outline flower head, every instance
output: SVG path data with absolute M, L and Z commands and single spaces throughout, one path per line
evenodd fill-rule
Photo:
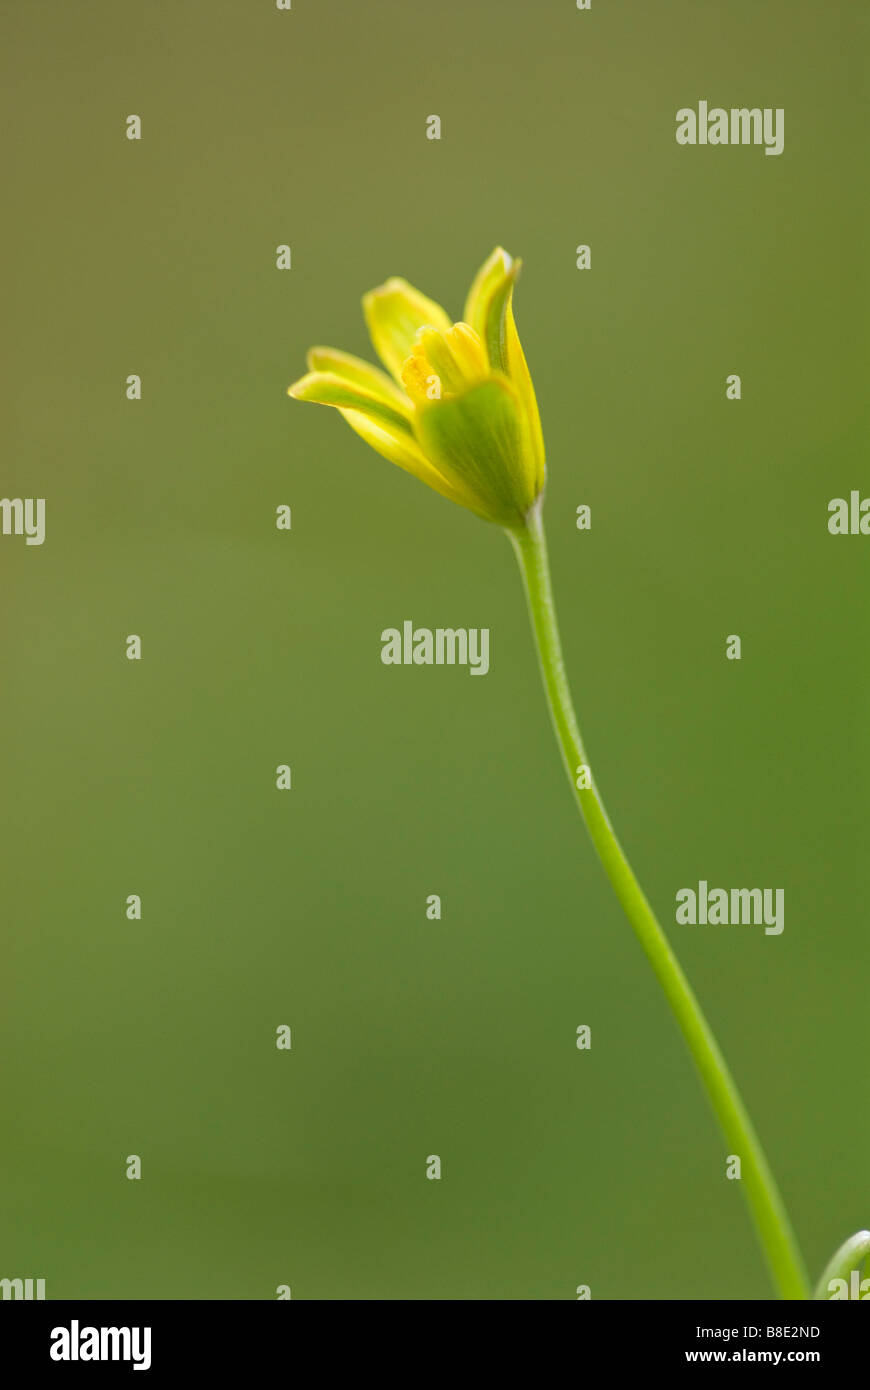
M 469 291 L 462 320 L 454 324 L 443 309 L 404 280 L 394 277 L 362 298 L 369 334 L 387 372 L 334 348 L 312 348 L 308 355 L 309 372 L 287 390 L 293 398 L 335 406 L 355 431 L 378 452 L 443 495 L 486 519 L 511 528 L 519 526 L 544 488 L 545 472 L 543 440 L 534 390 L 514 322 L 511 294 L 521 265 L 498 247 L 481 267 Z

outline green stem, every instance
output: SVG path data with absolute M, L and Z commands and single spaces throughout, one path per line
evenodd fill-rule
M 865 1258 L 870 1254 L 870 1231 L 864 1229 L 847 1239 L 830 1260 L 821 1277 L 814 1293 L 814 1300 L 828 1300 L 830 1293 L 829 1285 L 835 1279 L 842 1279 L 849 1283 L 852 1271 L 859 1270 Z
M 809 1299 L 810 1288 L 803 1261 L 782 1200 L 758 1138 L 725 1061 L 692 990 L 618 842 L 597 789 L 597 777 L 590 786 L 577 789 L 578 769 L 588 764 L 571 699 L 564 663 L 552 591 L 540 502 L 530 511 L 525 525 L 509 532 L 524 580 L 542 675 L 557 740 L 574 794 L 596 850 L 618 898 L 661 985 L 687 1043 L 730 1149 L 740 1157 L 743 1187 L 775 1285 L 783 1299 Z

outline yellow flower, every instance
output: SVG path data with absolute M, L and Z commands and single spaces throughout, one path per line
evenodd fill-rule
M 378 452 L 443 495 L 486 519 L 512 529 L 521 524 L 544 488 L 545 476 L 543 438 L 534 390 L 514 322 L 511 294 L 521 265 L 498 247 L 481 267 L 469 291 L 462 320 L 454 324 L 442 308 L 399 277 L 364 295 L 363 307 L 372 343 L 390 374 L 340 350 L 316 347 L 308 353 L 309 373 L 287 389 L 292 398 L 336 406 L 352 428 Z

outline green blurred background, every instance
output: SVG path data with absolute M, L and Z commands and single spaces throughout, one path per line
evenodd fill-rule
M 406 276 L 458 315 L 472 273 L 497 242 L 525 259 L 515 310 L 541 404 L 550 468 L 547 515 L 566 651 L 585 735 L 617 829 L 702 999 L 762 1134 L 814 1275 L 840 1239 L 870 1220 L 867 1030 L 868 539 L 827 534 L 828 499 L 866 490 L 866 6 L 805 0 L 622 0 L 435 4 L 177 0 L 2 3 L 6 302 L 2 495 L 47 498 L 47 543 L 2 537 L 3 930 L 0 1276 L 45 1277 L 49 1298 L 274 1298 L 277 1284 L 318 1299 L 572 1299 L 583 1282 L 595 1298 L 752 1298 L 770 1290 L 738 1184 L 724 1180 L 725 1150 L 679 1034 L 576 819 L 547 721 L 513 558 L 503 537 L 369 452 L 336 415 L 285 398 L 312 342 L 369 355 L 359 296 L 392 273 Z M 786 888 L 785 933 L 674 926 L 674 892 L 697 882 Z M 408 618 L 422 626 L 489 626 L 492 672 L 383 667 L 379 632 Z M 785 150 L 678 147 L 674 112 L 696 102 L 785 108 Z M 143 661 L 125 660 L 126 634 L 143 637 Z M 124 918 L 129 893 L 143 895 L 142 923 Z M 292 765 L 293 791 L 275 790 L 276 765 Z M 744 380 L 740 404 L 724 400 L 729 372 Z M 143 376 L 142 402 L 124 399 L 128 374 Z M 443 921 L 425 920 L 429 893 L 443 895 Z M 725 661 L 729 633 L 743 637 L 743 661 Z M 592 270 L 575 270 L 577 244 L 592 245 Z M 442 1156 L 442 1182 L 424 1178 L 428 1154 Z M 280 503 L 292 505 L 292 532 L 274 529 Z M 278 244 L 292 245 L 292 271 L 274 268 Z M 143 118 L 141 143 L 123 135 L 129 113 Z M 592 531 L 575 530 L 578 504 L 592 506 Z M 280 1023 L 292 1025 L 292 1052 L 275 1050 Z M 142 1181 L 124 1177 L 129 1153 L 142 1155 Z M 592 1026 L 592 1051 L 576 1051 L 578 1024 Z M 441 142 L 424 138 L 431 113 L 444 122 Z

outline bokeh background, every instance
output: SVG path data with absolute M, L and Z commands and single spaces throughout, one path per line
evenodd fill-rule
M 48 0 L 0 6 L 7 300 L 1 494 L 47 498 L 45 546 L 2 536 L 3 905 L 0 1276 L 45 1277 L 49 1298 L 274 1299 L 277 1284 L 314 1299 L 572 1299 L 583 1282 L 595 1298 L 753 1298 L 771 1290 L 738 1184 L 724 1180 L 725 1151 L 682 1040 L 578 823 L 546 720 L 514 561 L 504 537 L 377 458 L 333 414 L 285 398 L 312 342 L 368 354 L 359 296 L 391 274 L 404 274 L 458 315 L 471 274 L 497 242 L 525 259 L 515 310 L 542 406 L 550 469 L 547 514 L 566 651 L 587 743 L 616 826 L 709 1014 L 761 1133 L 815 1275 L 840 1239 L 870 1220 L 868 1085 L 868 538 L 828 535 L 827 501 L 870 486 L 867 464 L 866 7 L 848 0 L 598 1 L 584 14 L 573 4 L 297 0 L 283 13 L 269 0 Z M 785 887 L 786 931 L 676 927 L 673 894 L 702 877 L 714 885 Z M 379 632 L 408 618 L 418 625 L 491 628 L 492 672 L 383 667 Z M 674 112 L 697 103 L 785 107 L 785 150 L 677 147 Z M 743 401 L 725 401 L 725 375 L 742 375 Z M 125 660 L 126 634 L 143 637 L 143 661 Z M 143 895 L 142 923 L 124 918 L 129 893 Z M 292 765 L 293 791 L 275 790 L 276 765 Z M 429 893 L 443 895 L 443 921 L 425 920 Z M 142 402 L 124 399 L 129 373 L 143 376 Z M 442 1156 L 442 1182 L 424 1179 L 428 1154 Z M 725 661 L 729 633 L 743 637 L 743 660 Z M 278 244 L 292 245 L 292 271 L 274 268 Z M 143 118 L 141 143 L 123 135 L 129 113 Z M 577 244 L 592 245 L 592 270 L 575 269 Z M 274 529 L 280 503 L 292 506 L 292 532 Z M 592 531 L 575 530 L 578 504 L 592 506 Z M 578 1024 L 592 1026 L 592 1051 L 576 1051 Z M 125 1179 L 129 1153 L 142 1156 L 143 1180 Z M 281 1023 L 293 1027 L 292 1052 L 274 1047 Z M 444 122 L 441 142 L 424 138 L 430 113 Z

